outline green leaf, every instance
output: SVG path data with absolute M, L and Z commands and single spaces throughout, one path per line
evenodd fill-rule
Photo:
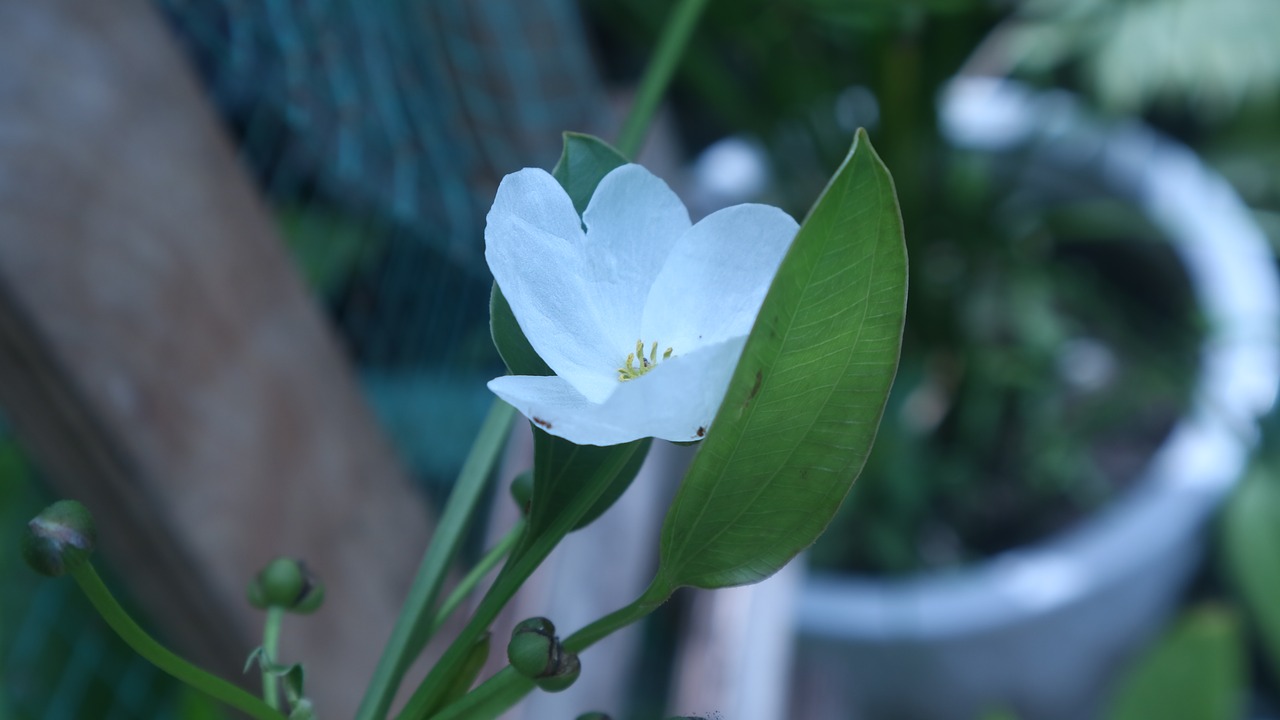
M 651 445 L 651 438 L 620 445 L 603 447 L 577 445 L 535 428 L 535 460 L 533 494 L 529 515 L 529 534 L 535 536 L 550 528 L 553 520 L 588 484 L 603 483 L 608 485 L 600 497 L 573 526 L 573 531 L 584 527 L 604 513 L 625 491 L 638 472 Z M 622 458 L 621 466 L 615 463 Z
M 466 694 L 470 689 L 484 666 L 490 654 L 491 640 L 491 633 L 486 632 L 475 642 L 466 658 L 460 665 L 454 678 L 444 696 L 440 706 L 444 707 Z
M 652 438 L 646 438 L 620 447 L 635 447 L 626 462 L 597 501 L 576 523 L 574 530 L 580 529 L 589 525 L 597 519 L 613 505 L 629 487 L 631 483 L 635 478 L 644 462 L 651 447 Z M 600 460 L 596 460 L 602 467 L 604 463 Z
M 1238 624 L 1233 613 L 1222 607 L 1204 607 L 1187 613 L 1138 663 L 1123 680 L 1106 716 L 1108 720 L 1230 720 L 1240 716 L 1240 703 L 1244 695 L 1243 652 Z
M 300 704 L 301 700 L 305 698 L 305 671 L 301 663 L 296 663 L 284 668 L 282 672 L 276 674 L 281 677 L 287 698 L 291 706 Z
M 508 303 L 495 282 L 492 287 L 490 302 L 491 324 L 491 335 L 495 346 L 511 374 L 516 375 L 528 375 L 549 376 L 554 374 L 532 347 L 518 325 Z
M 624 156 L 605 142 L 593 136 L 579 133 L 565 132 L 563 136 L 563 152 L 552 174 L 569 195 L 580 217 L 583 213 L 598 184 L 608 172 L 629 162 Z
M 802 225 L 771 286 L 720 409 L 665 519 L 658 584 L 711 588 L 756 583 L 777 571 L 821 534 L 846 495 L 869 454 L 896 370 L 905 313 L 907 265 L 902 226 L 892 179 L 860 129 L 849 154 Z
M 1280 560 L 1280 485 L 1279 479 L 1269 453 L 1254 466 L 1238 486 L 1226 506 L 1223 519 L 1221 550 L 1229 580 L 1239 595 L 1247 611 L 1246 617 L 1255 625 L 1273 672 L 1280 673 Z

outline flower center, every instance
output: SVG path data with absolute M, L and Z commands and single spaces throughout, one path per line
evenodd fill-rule
M 618 369 L 618 381 L 623 382 L 637 378 L 650 371 L 658 362 L 657 352 L 658 344 L 655 340 L 652 344 L 647 359 L 644 350 L 644 344 L 641 340 L 637 340 L 635 352 L 629 353 L 624 366 Z M 667 359 L 672 356 L 673 348 L 668 347 L 662 355 L 662 359 Z

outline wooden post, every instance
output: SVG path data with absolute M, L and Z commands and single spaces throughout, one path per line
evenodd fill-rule
M 316 617 L 286 620 L 282 659 L 306 659 L 314 696 L 326 717 L 351 716 L 427 540 L 429 515 L 405 480 L 375 424 L 325 323 L 293 269 L 270 219 L 166 29 L 146 0 L 0 2 L 0 404 L 58 492 L 85 501 L 98 519 L 105 558 L 145 606 L 161 635 L 186 653 L 234 678 L 259 635 L 261 616 L 243 601 L 245 582 L 277 553 L 303 556 L 327 582 L 328 602 Z

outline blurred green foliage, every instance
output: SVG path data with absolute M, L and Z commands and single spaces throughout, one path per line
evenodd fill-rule
M 1245 698 L 1245 660 L 1239 623 L 1234 613 L 1226 607 L 1206 606 L 1189 610 L 1124 676 L 1106 714 L 1107 720 L 1232 720 L 1240 717 Z
M 1280 4 L 1270 0 L 1026 0 L 987 37 L 986 70 L 1007 73 L 1048 85 L 1078 89 L 1101 110 L 1120 115 L 1139 115 L 1194 147 L 1233 183 L 1275 245 L 1280 248 L 1280 41 Z
M 1260 452 L 1249 472 L 1235 491 L 1223 511 L 1220 526 L 1219 561 L 1228 586 L 1243 609 L 1245 619 L 1265 658 L 1264 666 L 1269 672 L 1269 687 L 1280 690 L 1280 413 L 1274 413 L 1265 421 Z
M 1013 68 L 1032 73 L 1067 72 L 1075 74 L 1104 108 L 1119 112 L 1136 113 L 1158 104 L 1181 106 L 1202 117 L 1220 121 L 1245 106 L 1280 101 L 1280 4 L 1270 0 L 1027 0 L 998 36 Z

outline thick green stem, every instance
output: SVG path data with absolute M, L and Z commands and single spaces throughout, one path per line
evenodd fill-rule
M 437 714 L 432 716 L 430 720 L 490 720 L 497 717 L 520 700 L 535 687 L 534 681 L 520 674 L 511 667 L 507 666 L 466 695 Z
M 197 667 L 164 647 L 146 633 L 126 612 L 114 598 L 98 576 L 91 563 L 86 562 L 70 569 L 70 573 L 97 611 L 117 635 L 141 656 L 162 671 L 198 690 L 258 720 L 286 720 L 282 714 L 248 692 Z
M 658 46 L 641 82 L 635 100 L 620 132 L 616 147 L 624 156 L 634 159 L 640 148 L 659 103 L 667 88 L 699 17 L 707 4 L 707 0 L 681 0 L 667 22 L 660 37 Z
M 394 695 L 405 673 L 435 629 L 433 610 L 449 566 L 455 557 L 468 524 L 474 514 L 506 437 L 515 411 L 503 401 L 495 399 L 466 460 L 417 573 L 406 600 L 356 716 L 356 720 L 381 720 L 386 717 Z
M 584 487 L 556 516 L 544 531 L 532 537 L 526 532 L 498 576 L 481 601 L 470 621 L 419 686 L 398 716 L 398 720 L 420 720 L 431 716 L 440 706 L 444 692 L 466 654 L 482 633 L 488 629 L 501 610 L 548 555 L 591 509 L 632 457 L 626 453 L 612 456 L 609 466 L 599 468 L 596 482 Z
M 276 675 L 270 671 L 271 667 L 278 663 L 278 650 L 281 625 L 285 612 L 284 608 L 277 606 L 267 608 L 264 626 L 262 651 L 264 662 L 261 669 L 264 701 L 273 709 L 279 709 L 278 684 Z
M 636 601 L 594 622 L 574 633 L 563 641 L 563 648 L 569 652 L 580 653 L 605 637 L 645 617 L 664 603 L 675 589 L 666 584 L 663 577 L 659 575 Z
M 510 530 L 480 561 L 459 583 L 458 585 L 445 600 L 437 612 L 433 623 L 432 632 L 436 632 L 486 575 L 496 567 L 510 552 L 520 538 L 526 526 L 526 522 L 522 517 Z

